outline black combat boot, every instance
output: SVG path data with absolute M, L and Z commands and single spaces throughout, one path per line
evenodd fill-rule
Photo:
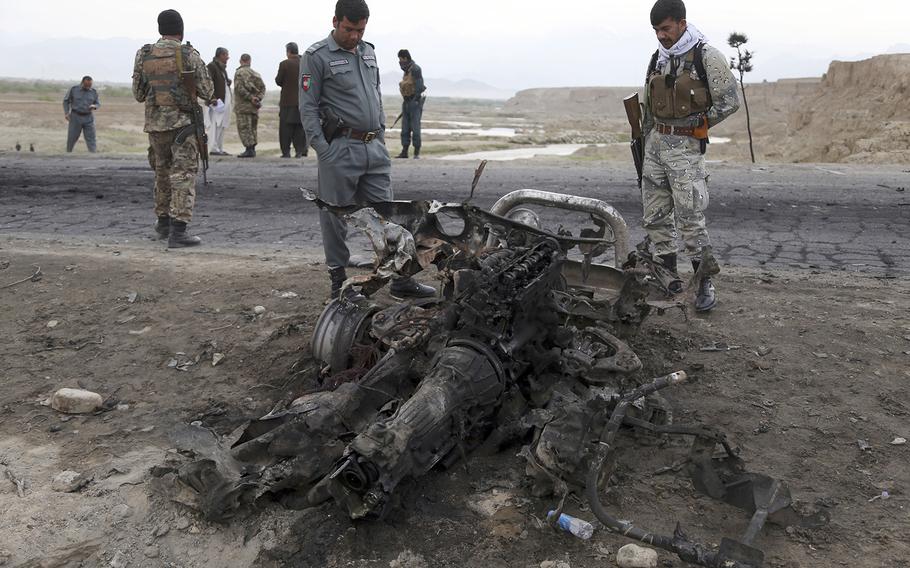
M 170 233 L 171 225 L 171 221 L 169 216 L 162 216 L 158 217 L 154 228 L 157 235 L 158 240 L 163 240 L 168 238 Z
M 684 289 L 684 284 L 682 280 L 678 278 L 677 253 L 669 253 L 671 254 L 660 255 L 658 257 L 665 268 L 671 272 L 676 278 L 670 281 L 667 285 L 667 290 L 672 296 L 681 293 Z
M 346 272 L 344 267 L 339 267 L 335 268 L 329 269 L 329 274 L 331 286 L 330 289 L 330 299 L 336 299 L 339 297 L 342 286 L 347 279 Z
M 256 156 L 255 149 L 255 145 L 250 146 L 246 146 L 244 152 L 238 155 L 238 158 L 251 158 Z
M 408 158 L 408 154 L 409 146 L 403 146 L 403 147 L 399 155 L 395 156 L 395 157 L 400 159 L 404 159 Z
M 420 148 L 415 146 L 414 150 L 414 154 L 413 158 L 416 159 L 420 159 Z
M 711 310 L 717 305 L 717 300 L 715 288 L 711 279 L 708 275 L 699 280 L 697 293 L 695 298 L 694 305 L 696 312 L 706 312 Z M 700 265 L 700 260 L 692 260 L 692 266 L 696 273 Z
M 187 234 L 187 223 L 171 219 L 171 228 L 168 243 L 168 248 L 179 248 L 195 246 L 201 244 L 202 240 L 197 236 L 192 236 Z
M 390 294 L 394 299 L 403 300 L 409 298 L 426 298 L 435 296 L 436 292 L 435 288 L 422 284 L 411 278 L 401 278 L 393 280 L 390 286 Z

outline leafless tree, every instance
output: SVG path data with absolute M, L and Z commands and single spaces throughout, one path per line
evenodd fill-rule
M 751 118 L 746 95 L 746 91 L 744 83 L 744 74 L 753 71 L 752 60 L 754 53 L 743 47 L 748 41 L 748 37 L 744 34 L 736 32 L 732 32 L 728 38 L 728 44 L 737 50 L 737 56 L 730 59 L 730 65 L 731 69 L 737 71 L 739 75 L 739 80 L 743 96 L 744 107 L 746 111 L 747 125 L 752 163 L 755 163 L 755 158 L 751 128 Z

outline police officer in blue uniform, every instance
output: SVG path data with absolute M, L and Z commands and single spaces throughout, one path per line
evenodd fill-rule
M 385 121 L 380 88 L 380 74 L 373 46 L 362 39 L 369 17 L 369 8 L 364 0 L 339 0 L 336 5 L 332 33 L 307 49 L 301 61 L 300 94 L 300 113 L 307 139 L 318 154 L 318 192 L 321 199 L 331 204 L 340 206 L 388 201 L 393 199 L 390 180 L 391 162 L 384 138 Z M 320 211 L 320 220 L 324 249 L 331 282 L 331 297 L 337 297 L 346 278 L 345 268 L 351 258 L 346 242 L 347 224 L 332 213 Z M 436 290 L 407 277 L 391 281 L 390 292 L 396 298 L 434 296 Z M 323 122 L 330 122 L 336 127 L 328 140 L 323 128 Z

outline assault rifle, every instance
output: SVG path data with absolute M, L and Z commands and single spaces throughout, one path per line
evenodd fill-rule
M 630 146 L 633 158 L 634 165 L 637 173 L 638 187 L 642 187 L 643 164 L 644 152 L 644 142 L 642 128 L 642 112 L 639 99 L 637 92 L 623 99 L 624 106 L 631 129 L 631 141 Z
M 422 93 L 422 94 L 418 96 L 418 101 L 421 108 L 422 108 L 426 101 L 427 97 L 426 93 Z M 402 119 L 404 112 L 398 114 L 396 118 L 391 127 L 386 128 L 388 129 L 394 129 L 398 122 Z
M 183 86 L 189 95 L 190 103 L 190 110 L 192 117 L 192 124 L 194 128 L 194 135 L 197 141 L 199 152 L 199 157 L 203 167 L 203 173 L 204 185 L 207 185 L 207 171 L 209 164 L 209 157 L 207 145 L 207 135 L 205 131 L 203 112 L 201 107 L 197 101 L 197 89 L 194 70 L 185 70 L 183 66 L 182 48 L 177 50 L 177 58 L 178 68 Z M 188 41 L 187 46 L 193 49 Z

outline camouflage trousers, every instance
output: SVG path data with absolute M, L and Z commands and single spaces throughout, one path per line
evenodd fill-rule
M 176 142 L 180 129 L 149 133 L 149 162 L 155 173 L 155 214 L 159 217 L 168 217 L 183 222 L 191 222 L 196 195 L 195 188 L 198 167 L 198 149 L 195 137 L 191 134 L 180 143 Z
M 236 113 L 236 120 L 240 139 L 244 147 L 257 145 L 258 114 L 248 113 Z
M 704 212 L 709 202 L 704 155 L 700 151 L 700 141 L 688 136 L 664 135 L 652 130 L 645 142 L 642 185 L 643 225 L 654 246 L 657 255 L 677 253 L 677 238 L 681 237 L 685 245 L 685 252 L 691 259 L 700 257 L 702 250 L 710 244 Z

